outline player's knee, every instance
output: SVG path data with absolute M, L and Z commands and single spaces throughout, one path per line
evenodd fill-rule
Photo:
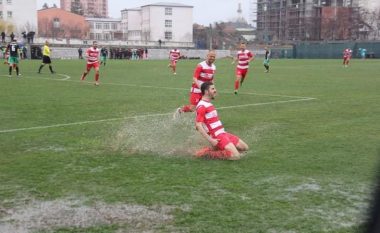
M 231 143 L 229 143 L 225 146 L 225 150 L 229 151 L 230 152 L 232 157 L 238 157 L 240 154 L 238 150 L 233 143 L 229 142 Z
M 240 139 L 237 145 L 238 150 L 242 151 L 246 151 L 250 148 L 249 147 L 245 142 Z

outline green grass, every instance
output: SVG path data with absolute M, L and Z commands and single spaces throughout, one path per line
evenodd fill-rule
M 79 199 L 83 206 L 95 206 L 101 203 L 108 205 L 140 205 L 149 208 L 170 206 L 172 219 L 147 226 L 155 232 L 320 232 L 343 233 L 357 232 L 363 224 L 378 163 L 379 141 L 380 91 L 379 60 L 353 60 L 350 68 L 342 68 L 340 60 L 271 60 L 271 73 L 266 74 L 260 60 L 253 61 L 246 81 L 238 96 L 233 95 L 234 69 L 229 60 L 217 60 L 216 86 L 219 94 L 214 104 L 227 131 L 238 134 L 251 148 L 242 160 L 233 162 L 196 159 L 184 152 L 193 140 L 199 141 L 190 114 L 179 121 L 171 121 L 171 113 L 180 105 L 187 104 L 193 69 L 199 60 L 179 61 L 177 76 L 172 76 L 165 61 L 109 61 L 106 67 L 101 67 L 100 87 L 93 86 L 93 70 L 87 78 L 88 83 L 80 83 L 79 78 L 85 66 L 84 61 L 63 60 L 52 63 L 58 74 L 50 75 L 46 66 L 40 76 L 36 73 L 40 61 L 22 61 L 20 65 L 21 79 L 8 79 L 5 65 L 0 80 L 0 226 L 34 220 L 9 218 L 12 211 L 21 210 L 35 202 Z M 45 227 L 30 228 L 35 232 L 118 232 L 147 229 L 133 221 L 121 220 L 107 224 L 101 223 L 90 226 L 57 226 L 51 224 Z M 173 153 L 171 147 L 177 148 Z

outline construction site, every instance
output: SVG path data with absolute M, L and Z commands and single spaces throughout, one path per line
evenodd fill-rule
M 286 43 L 298 41 L 321 41 L 350 40 L 365 39 L 367 30 L 365 23 L 361 21 L 360 14 L 360 0 L 251 0 L 251 9 L 253 25 L 257 30 L 256 39 L 267 44 L 274 43 Z

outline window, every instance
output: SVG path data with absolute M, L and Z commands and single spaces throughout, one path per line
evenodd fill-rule
M 172 15 L 172 8 L 165 8 L 165 15 Z
M 0 0 L 0 5 L 4 3 L 2 2 L 4 1 Z
M 165 20 L 165 27 L 172 27 L 172 20 Z
M 103 28 L 108 30 L 110 27 L 109 23 L 104 23 Z
M 0 19 L 4 18 L 3 17 L 3 13 L 4 12 L 0 11 Z
M 117 28 L 117 24 L 116 23 L 112 23 L 112 27 L 111 25 L 112 29 L 112 30 L 116 30 Z
M 7 4 L 12 4 L 12 0 L 7 0 Z
M 12 14 L 13 16 L 12 11 L 8 11 L 7 13 L 7 17 L 10 18 L 12 18 Z
M 171 40 L 172 38 L 172 32 L 165 32 L 165 39 L 167 40 Z
M 110 40 L 110 34 L 104 34 L 104 40 Z
M 101 29 L 102 28 L 101 25 L 102 27 L 101 23 L 96 23 L 96 27 L 95 25 L 96 29 Z
M 98 33 L 95 34 L 96 38 L 94 39 L 98 40 L 102 40 L 102 34 Z

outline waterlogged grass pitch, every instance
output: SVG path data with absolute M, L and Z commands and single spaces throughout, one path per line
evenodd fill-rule
M 176 108 L 187 103 L 194 68 L 198 60 L 179 61 L 177 75 L 172 75 L 165 61 L 109 61 L 105 67 L 101 67 L 100 86 L 93 86 L 93 70 L 84 83 L 79 80 L 85 66 L 84 61 L 72 60 L 52 61 L 57 74 L 50 75 L 46 67 L 42 74 L 36 74 L 40 61 L 22 61 L 20 65 L 21 78 L 8 78 L 6 65 L 0 74 L 0 232 L 276 232 L 321 232 L 342 233 L 357 232 L 363 225 L 369 204 L 378 162 L 379 140 L 379 60 L 353 60 L 349 68 L 342 67 L 340 60 L 271 60 L 271 72 L 266 74 L 259 58 L 252 63 L 248 76 L 237 96 L 233 95 L 234 69 L 229 60 L 217 59 L 216 87 L 219 93 L 214 103 L 226 130 L 238 135 L 251 147 L 242 160 L 233 162 L 196 159 L 191 154 L 208 144 L 195 131 L 193 114 L 188 114 L 175 121 L 171 118 Z

